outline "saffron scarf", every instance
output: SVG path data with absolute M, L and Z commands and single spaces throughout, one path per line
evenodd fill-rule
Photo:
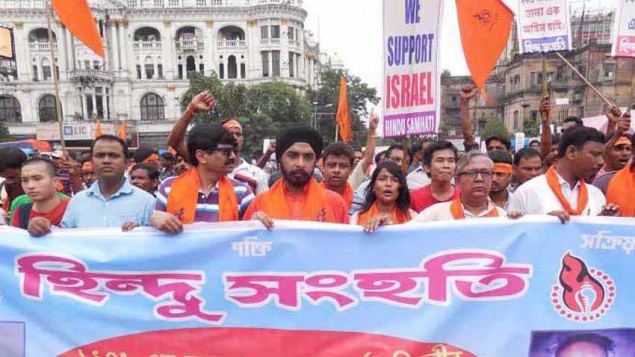
M 325 195 L 326 191 L 313 177 L 304 189 L 304 199 L 301 217 L 295 217 L 299 220 L 306 221 L 329 222 L 337 222 L 334 212 L 326 203 Z M 291 211 L 288 200 L 288 194 L 285 187 L 283 179 L 280 179 L 272 186 L 270 190 L 262 194 L 258 203 L 259 209 L 269 215 L 271 218 L 289 220 L 294 219 L 291 214 Z
M 350 184 L 346 182 L 344 193 L 340 195 L 344 201 L 346 206 L 346 209 L 349 210 L 352 204 L 352 203 L 354 196 L 354 192 Z M 320 184 L 323 188 L 328 189 L 325 182 L 323 182 Z
M 635 217 L 635 174 L 633 171 L 633 163 L 631 162 L 615 174 L 608 185 L 607 196 L 607 203 L 615 204 L 619 206 L 619 212 L 622 217 Z
M 167 208 L 167 212 L 174 215 L 185 224 L 194 223 L 198 199 L 199 189 L 201 186 L 200 178 L 196 168 L 192 168 L 179 176 L 173 183 L 168 197 Z M 219 221 L 237 221 L 239 217 L 237 200 L 235 191 L 231 182 L 225 175 L 218 179 L 219 201 Z
M 454 220 L 461 220 L 465 219 L 465 213 L 462 202 L 460 196 L 454 199 L 450 205 L 450 211 L 452 216 Z M 495 207 L 483 218 L 488 218 L 499 217 L 498 209 Z
M 379 210 L 376 203 L 373 204 L 368 211 L 359 214 L 357 225 L 365 225 L 369 219 L 378 215 L 379 214 Z M 396 204 L 392 211 L 391 218 L 391 224 L 394 225 L 406 223 L 412 219 L 408 213 L 405 214 L 398 211 Z
M 552 191 L 556 196 L 565 211 L 569 214 L 574 216 L 578 216 L 582 214 L 588 203 L 589 197 L 588 193 L 588 189 L 584 180 L 579 180 L 578 206 L 575 210 L 572 208 L 570 203 L 563 194 L 555 168 L 555 166 L 551 166 L 548 170 L 546 174 L 547 183 Z

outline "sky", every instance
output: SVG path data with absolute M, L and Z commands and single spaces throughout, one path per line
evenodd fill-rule
M 352 74 L 360 77 L 366 82 L 380 91 L 380 84 L 382 80 L 382 0 L 304 0 L 304 7 L 308 12 L 308 17 L 305 24 L 306 28 L 313 31 L 315 35 L 319 37 L 322 51 L 332 55 L 336 53 L 342 58 L 345 66 Z M 445 0 L 441 39 L 441 69 L 450 71 L 454 75 L 469 75 L 461 46 L 455 2 L 454 0 Z M 586 8 L 598 8 L 601 0 L 586 0 Z M 572 8 L 581 7 L 584 0 L 570 0 Z M 503 0 L 506 4 L 515 11 L 517 0 Z M 603 0 L 601 5 L 614 7 L 613 0 Z

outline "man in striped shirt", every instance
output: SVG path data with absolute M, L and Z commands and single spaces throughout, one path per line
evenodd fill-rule
M 151 219 L 151 225 L 164 232 L 173 234 L 181 232 L 184 224 L 203 222 L 236 221 L 240 219 L 254 197 L 250 188 L 245 184 L 227 177 L 234 169 L 237 150 L 236 141 L 232 134 L 222 127 L 214 124 L 199 124 L 193 128 L 189 134 L 187 142 L 187 149 L 193 168 L 179 176 L 166 179 L 161 185 L 157 194 L 156 210 Z

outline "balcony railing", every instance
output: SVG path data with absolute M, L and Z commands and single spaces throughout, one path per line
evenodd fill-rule
M 176 46 L 177 50 L 185 52 L 194 52 L 205 49 L 204 48 L 204 42 L 202 41 L 188 40 L 178 40 L 180 41 L 176 41 Z
M 49 51 L 50 47 L 48 42 L 32 42 L 30 43 L 29 44 L 29 49 L 32 51 Z M 53 43 L 53 48 L 56 52 L 58 49 L 58 45 L 57 43 Z
M 72 81 L 79 82 L 102 81 L 109 82 L 113 82 L 113 76 L 111 72 L 106 71 L 102 70 L 88 69 L 77 69 L 79 70 L 74 70 L 70 72 L 70 77 Z
M 161 49 L 163 44 L 159 41 L 136 41 L 134 42 L 133 43 L 133 49 L 138 50 L 148 50 Z
M 217 42 L 217 47 L 220 49 L 243 49 L 247 48 L 247 45 L 245 40 L 222 40 Z

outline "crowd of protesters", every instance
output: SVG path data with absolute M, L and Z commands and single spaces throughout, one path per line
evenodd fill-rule
M 240 155 L 245 139 L 241 123 L 233 118 L 217 124 L 196 124 L 188 131 L 192 117 L 198 112 L 211 110 L 216 102 L 208 92 L 197 95 L 169 134 L 170 153 L 141 147 L 132 155 L 126 142 L 115 136 L 103 135 L 93 141 L 90 151 L 72 159 L 67 153 L 55 152 L 47 156 L 29 158 L 19 149 L 0 149 L 0 169 L 2 200 L 0 223 L 26 229 L 33 236 L 44 236 L 54 229 L 116 227 L 129 231 L 140 226 L 151 226 L 170 234 L 178 234 L 186 225 L 195 223 L 258 220 L 268 229 L 275 229 L 275 220 L 296 220 L 359 225 L 368 233 L 387 225 L 497 217 L 516 219 L 525 215 L 554 215 L 564 223 L 572 216 L 612 216 L 635 217 L 635 173 L 633 165 L 633 137 L 629 135 L 631 116 L 615 107 L 607 108 L 609 126 L 606 134 L 585 126 L 578 118 L 567 118 L 559 135 L 551 134 L 551 100 L 546 96 L 541 103 L 542 136 L 526 147 L 513 153 L 509 139 L 502 137 L 490 137 L 485 140 L 486 153 L 475 140 L 469 117 L 469 103 L 475 96 L 474 88 L 464 87 L 461 96 L 461 118 L 465 150 L 460 151 L 448 140 L 418 139 L 409 149 L 397 144 L 376 153 L 375 133 L 379 118 L 371 116 L 364 150 L 342 143 L 333 143 L 325 147 L 323 139 L 317 131 L 304 127 L 289 128 L 278 137 L 258 160 L 248 161 Z

